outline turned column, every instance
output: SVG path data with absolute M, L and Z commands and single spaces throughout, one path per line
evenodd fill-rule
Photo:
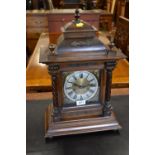
M 58 64 L 52 64 L 48 65 L 48 71 L 51 76 L 52 86 L 53 103 L 53 111 L 52 113 L 54 121 L 58 121 L 60 118 L 59 119 L 60 115 L 60 108 L 58 102 L 58 92 L 57 94 L 58 90 L 57 92 L 58 87 L 57 89 L 58 83 L 58 74 L 59 68 L 60 68 Z
M 114 68 L 116 64 L 116 61 L 109 61 L 111 62 L 107 62 L 105 63 L 106 77 L 106 83 L 105 96 L 105 100 L 103 110 L 103 115 L 106 116 L 110 116 L 112 111 L 112 107 L 110 102 L 111 98 L 111 91 L 112 77 L 112 71 Z

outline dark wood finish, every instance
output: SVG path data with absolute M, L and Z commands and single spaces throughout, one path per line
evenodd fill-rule
M 116 64 L 116 61 L 110 61 L 105 63 L 106 77 L 106 89 L 105 93 L 106 91 L 105 98 L 105 102 L 103 110 L 104 111 L 103 114 L 105 116 L 110 116 L 112 111 L 112 107 L 110 101 L 111 95 L 111 91 L 112 77 L 112 71 L 114 68 Z
M 103 65 L 99 65 L 104 63 L 100 62 L 97 62 L 97 64 L 89 64 L 89 66 L 85 66 L 85 62 L 82 66 L 84 67 L 76 66 L 75 67 L 68 65 L 71 63 L 59 63 L 58 61 L 58 64 L 49 64 L 48 66 L 48 70 L 51 75 L 52 79 L 52 88 L 53 98 L 54 114 L 54 118 L 53 116 L 54 121 L 70 119 L 77 119 L 86 117 L 102 115 L 102 112 L 103 106 L 104 105 L 99 106 L 98 104 L 96 105 L 90 105 L 86 107 L 79 107 L 65 108 L 64 109 L 62 104 L 63 100 L 62 96 L 63 96 L 61 91 L 63 86 L 58 83 L 61 81 L 62 81 L 62 78 L 58 79 L 58 76 L 61 77 L 63 76 L 58 74 L 60 74 L 65 71 L 70 71 L 83 70 L 98 69 L 102 69 L 103 67 Z M 101 90 L 102 98 L 100 98 L 100 99 L 102 103 L 103 104 L 104 94 L 104 85 L 101 85 Z M 81 65 L 81 61 L 79 64 Z M 59 99 L 58 101 L 58 97 L 59 95 Z M 45 55 L 44 55 L 45 57 L 47 56 Z M 40 61 L 42 61 L 41 58 Z M 61 115 L 60 113 L 61 110 Z M 60 102 L 61 100 L 62 102 Z M 42 55 L 41 56 L 42 58 Z
M 97 7 L 104 10 L 107 10 L 107 1 L 109 0 L 98 0 Z
M 32 55 L 32 51 L 33 52 L 37 42 L 39 38 L 41 33 L 44 32 L 48 32 L 48 24 L 46 15 L 42 14 L 27 14 L 26 17 L 26 41 L 27 47 L 30 51 Z
M 60 3 L 61 8 L 66 9 L 74 9 L 72 8 L 76 9 L 74 8 L 80 8 L 81 4 L 80 1 L 82 0 L 75 0 L 77 1 L 73 0 L 61 0 Z
M 54 9 L 52 10 L 37 10 L 27 11 L 26 18 L 26 41 L 27 46 L 31 52 L 32 55 L 32 51 L 33 52 L 40 35 L 43 32 L 49 32 L 50 37 L 50 42 L 55 43 L 55 42 L 61 33 L 61 27 L 65 25 L 68 22 L 72 20 L 74 11 L 76 9 Z M 108 23 L 108 29 L 112 28 L 111 27 L 112 17 L 112 15 L 111 15 L 105 11 L 101 10 L 80 10 L 81 16 L 82 19 L 93 25 L 98 29 L 99 29 L 99 23 L 103 23 L 105 19 L 105 22 Z M 100 20 L 100 15 L 102 15 L 102 17 Z M 48 23 L 48 19 L 49 17 L 49 21 Z M 56 40 L 55 38 L 56 36 Z
M 130 0 L 126 1 L 125 8 L 125 13 L 124 17 L 128 19 L 129 19 L 129 1 Z
M 42 47 L 41 52 L 40 62 L 48 64 L 52 63 L 50 62 L 51 60 L 53 64 L 56 63 L 64 63 L 62 62 L 68 63 L 69 61 L 73 63 L 77 63 L 80 59 L 81 62 L 86 62 L 84 61 L 91 62 L 92 62 L 92 60 L 94 57 L 95 56 L 97 62 L 98 61 L 102 63 L 104 58 L 105 60 L 106 58 L 105 62 L 108 61 L 110 61 L 114 59 L 115 57 L 117 61 L 118 60 L 123 56 L 121 52 L 119 50 L 118 52 L 113 54 L 105 55 L 96 54 L 96 55 L 97 56 L 93 55 L 94 54 L 90 52 L 89 54 L 88 52 L 88 55 L 83 53 L 81 54 L 75 54 L 77 57 L 74 56 L 74 54 L 69 54 L 69 53 L 65 55 L 64 55 L 61 57 L 52 57 L 49 52 L 45 52 L 48 50 L 43 48 Z M 43 55 L 48 56 L 49 54 L 50 61 L 46 59 L 45 59 L 42 57 Z M 67 58 L 65 57 L 66 55 L 67 57 Z M 61 66 L 63 65 L 61 64 L 60 64 Z M 126 58 L 125 56 L 124 58 Z
M 101 83 L 104 85 L 101 85 L 100 101 L 102 104 L 100 105 L 97 104 L 85 106 L 86 107 L 76 107 L 66 108 L 62 108 L 61 117 L 64 120 L 69 120 L 74 119 L 85 118 L 97 116 L 102 115 L 103 111 L 103 105 L 102 105 L 103 103 L 105 91 L 104 86 L 105 88 L 105 83 Z M 84 63 L 77 62 L 74 67 L 74 63 L 67 63 L 63 64 L 60 66 L 61 70 L 61 72 L 67 71 L 71 71 L 88 70 L 96 70 L 98 69 L 103 70 L 104 65 L 103 64 L 102 62 L 97 62 L 89 63 L 88 62 Z M 62 94 L 65 92 L 58 91 Z M 60 87 L 63 87 L 63 85 L 60 85 Z M 61 78 L 60 81 L 63 81 Z M 60 101 L 63 103 L 63 100 Z M 61 106 L 63 106 L 62 103 Z M 102 63 L 102 66 L 101 64 Z M 62 75 L 61 76 L 62 78 Z M 61 95 L 60 96 L 61 98 Z
M 47 65 L 49 73 L 51 77 L 52 84 L 53 102 L 53 110 L 51 110 L 51 114 L 46 114 L 45 120 L 50 120 L 45 125 L 46 127 L 48 123 L 45 135 L 46 138 L 50 138 L 54 136 L 83 133 L 108 130 L 115 130 L 120 129 L 120 125 L 116 120 L 112 112 L 112 107 L 110 103 L 111 92 L 112 76 L 112 71 L 116 65 L 116 61 L 126 58 L 124 54 L 120 50 L 112 49 L 108 46 L 105 46 L 99 39 L 96 33 L 96 28 L 85 22 L 79 20 L 79 13 L 78 8 L 75 12 L 75 19 L 66 25 L 63 30 L 63 34 L 59 37 L 57 46 L 50 46 L 46 48 L 41 48 L 39 62 Z M 82 98 L 74 100 L 67 100 L 67 104 L 66 103 L 64 96 L 65 96 L 64 85 L 64 80 L 69 80 L 62 75 L 66 72 L 85 71 L 91 71 L 96 70 L 101 74 L 99 74 L 97 87 L 98 91 L 98 99 L 93 100 L 86 98 Z M 90 88 L 85 85 L 87 84 L 81 84 L 76 88 L 72 88 L 79 90 L 81 95 L 81 90 L 89 89 L 86 91 L 90 91 Z M 81 80 L 83 79 L 89 81 L 86 77 L 86 79 L 82 77 L 78 78 Z M 77 103 L 84 102 L 84 104 L 80 105 Z M 78 32 L 82 35 L 80 37 L 77 32 Z M 74 81 L 74 86 L 77 85 Z M 71 32 L 74 35 L 70 35 Z M 89 72 L 87 78 L 90 74 Z M 75 82 L 77 79 L 75 77 Z M 68 103 L 69 106 L 66 106 Z M 47 119 L 47 115 L 49 118 Z
M 59 87 L 57 86 L 59 86 L 58 82 L 59 84 L 58 78 L 58 74 L 57 74 L 60 67 L 58 67 L 60 66 L 56 64 L 52 64 L 48 66 L 48 71 L 51 76 L 52 86 L 53 101 L 54 111 L 54 120 L 57 121 L 61 118 L 58 117 L 60 116 L 60 112 L 58 99 L 58 93 Z
M 52 107 L 50 104 L 45 113 L 45 138 L 51 138 L 57 136 L 67 135 L 78 134 L 84 133 L 101 131 L 112 130 L 116 130 L 121 129 L 121 127 L 116 119 L 114 114 L 112 113 L 113 114 L 109 117 L 102 117 L 86 118 L 77 120 L 59 121 L 57 122 L 53 121 L 51 115 Z
M 49 44 L 49 34 L 47 33 L 43 33 L 40 37 L 38 41 L 35 49 L 29 61 L 26 71 L 26 85 L 27 91 L 31 92 L 32 91 L 51 91 L 51 79 L 48 73 L 47 67 L 44 65 L 39 63 L 40 46 L 41 47 L 46 49 Z M 112 88 L 119 88 L 124 87 L 122 88 L 127 88 L 129 84 L 129 63 L 124 59 L 118 62 L 116 67 L 113 71 L 112 82 Z M 101 39 L 104 44 L 109 44 L 109 43 L 108 39 L 99 34 L 100 41 Z M 56 43 L 58 36 L 57 34 L 54 34 L 52 38 L 53 39 L 53 43 Z
M 102 115 L 103 111 L 102 112 L 103 107 L 98 105 L 93 105 L 95 106 L 89 106 L 77 108 L 78 107 L 72 108 L 70 108 L 62 109 L 61 114 L 63 116 L 61 116 L 63 120 L 71 120 L 76 119 L 87 118 L 91 118 L 97 116 Z
M 126 18 L 121 16 L 120 15 L 119 20 L 117 24 L 117 26 L 116 33 L 114 38 L 114 42 L 116 46 L 116 47 L 120 48 L 122 51 L 127 57 L 129 60 L 129 20 Z
M 60 35 L 61 31 L 61 27 L 62 27 L 67 23 L 72 20 L 73 16 L 74 9 L 60 9 L 58 10 L 46 11 L 45 14 L 47 14 L 48 18 L 48 24 L 50 39 L 50 42 L 53 42 L 53 38 L 51 38 L 53 35 L 54 34 L 58 34 L 58 36 Z M 99 10 L 99 9 L 97 10 L 80 10 L 81 15 L 81 19 L 82 19 L 94 26 L 98 29 L 99 29 L 99 26 L 107 25 L 107 29 L 110 30 L 111 30 L 112 22 L 112 14 L 104 10 Z M 45 32 L 48 30 L 44 29 L 40 30 L 40 31 Z M 39 13 L 38 11 L 38 14 L 41 14 L 41 12 Z M 33 31 L 35 31 L 34 28 Z M 38 29 L 37 31 L 39 31 Z
M 60 9 L 61 7 L 61 0 L 53 0 L 53 4 L 54 8 L 56 8 Z
M 72 20 L 75 9 L 55 9 L 51 10 L 45 10 L 43 11 L 39 10 L 27 11 L 27 28 L 29 27 L 33 28 L 42 26 L 42 28 L 47 28 L 48 25 L 46 24 L 48 23 L 47 16 L 52 16 L 51 17 L 51 18 L 49 17 L 49 22 L 53 22 L 50 24 L 54 24 L 53 26 L 51 25 L 54 28 L 50 28 L 52 29 L 48 31 L 54 33 L 61 32 L 60 28 L 65 24 L 70 21 Z M 89 23 L 93 25 L 98 29 L 99 29 L 99 19 L 101 14 L 103 18 L 104 15 L 106 16 L 105 18 L 107 18 L 107 16 L 110 16 L 112 17 L 112 14 L 104 10 L 98 9 L 94 10 L 80 10 L 81 18 L 82 19 Z M 101 23 L 102 22 L 104 22 L 104 19 L 102 19 Z M 55 30 L 55 26 L 57 27 L 55 32 Z M 35 30 L 34 28 L 33 31 Z M 42 32 L 44 32 L 43 30 Z
M 32 7 L 31 10 L 39 10 L 39 9 L 46 9 L 47 10 L 50 9 L 49 5 L 50 7 L 49 0 L 31 0 L 32 1 Z M 26 0 L 27 1 L 27 0 Z M 54 1 L 54 0 L 53 0 Z M 55 0 L 56 1 L 56 0 Z M 58 0 L 57 1 L 58 1 Z M 28 9 L 29 10 L 29 9 Z
M 109 32 L 112 28 L 112 24 L 113 14 L 104 10 L 103 11 L 103 12 L 100 16 L 100 26 L 101 28 L 106 27 L 106 28 Z
M 120 15 L 121 16 L 129 19 L 129 1 L 127 0 L 117 0 L 116 3 L 116 7 L 114 15 L 115 17 L 115 23 L 117 24 L 119 20 Z
M 60 9 L 58 10 L 51 10 L 48 14 L 48 19 L 49 33 L 61 33 L 61 27 L 62 27 L 67 23 L 71 21 L 74 17 L 74 13 L 75 9 Z M 100 14 L 104 12 L 103 11 L 98 9 L 99 10 L 80 10 L 81 17 L 80 18 L 85 21 L 96 27 L 98 30 L 99 28 L 99 22 Z

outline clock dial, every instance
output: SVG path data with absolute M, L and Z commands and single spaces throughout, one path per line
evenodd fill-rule
M 90 72 L 86 71 L 75 71 L 67 76 L 64 85 L 64 92 L 68 99 L 70 99 L 72 101 L 78 101 L 85 100 L 85 101 L 90 99 L 95 96 L 96 92 L 97 94 L 98 86 L 98 82 L 96 77 L 95 76 L 95 75 Z

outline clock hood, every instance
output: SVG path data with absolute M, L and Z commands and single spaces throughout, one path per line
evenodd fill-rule
M 75 15 L 75 19 L 65 25 L 61 30 L 62 30 L 62 34 L 59 38 L 57 42 L 57 45 L 54 52 L 55 54 L 60 55 L 74 54 L 75 55 L 80 53 L 81 54 L 97 54 L 98 52 L 104 54 L 106 54 L 106 48 L 104 44 L 98 39 L 97 34 L 97 29 L 93 26 L 86 22 L 80 19 L 80 15 L 78 10 L 76 8 Z
M 119 59 L 125 57 L 122 53 L 121 51 L 112 50 L 107 46 L 104 45 L 103 41 L 101 41 L 98 37 L 98 32 L 96 28 L 88 23 L 80 19 L 80 15 L 78 10 L 76 8 L 75 15 L 75 19 L 65 25 L 62 29 L 62 35 L 58 38 L 57 43 L 56 45 L 50 44 L 48 48 L 46 50 L 44 49 L 39 49 L 41 50 L 40 55 L 40 62 L 44 63 L 48 63 L 53 62 L 53 63 L 57 62 L 84 61 L 101 60 L 101 61 L 106 59 L 108 60 Z

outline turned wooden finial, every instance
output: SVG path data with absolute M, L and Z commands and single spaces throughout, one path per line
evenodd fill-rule
M 48 47 L 52 54 L 52 55 L 56 55 L 56 50 L 55 52 L 56 45 L 51 43 L 50 45 L 49 43 L 49 47 Z
M 79 20 L 80 16 L 80 13 L 78 9 L 78 7 L 75 11 L 75 14 L 74 18 L 75 16 L 75 21 L 76 23 L 80 22 L 80 18 Z

